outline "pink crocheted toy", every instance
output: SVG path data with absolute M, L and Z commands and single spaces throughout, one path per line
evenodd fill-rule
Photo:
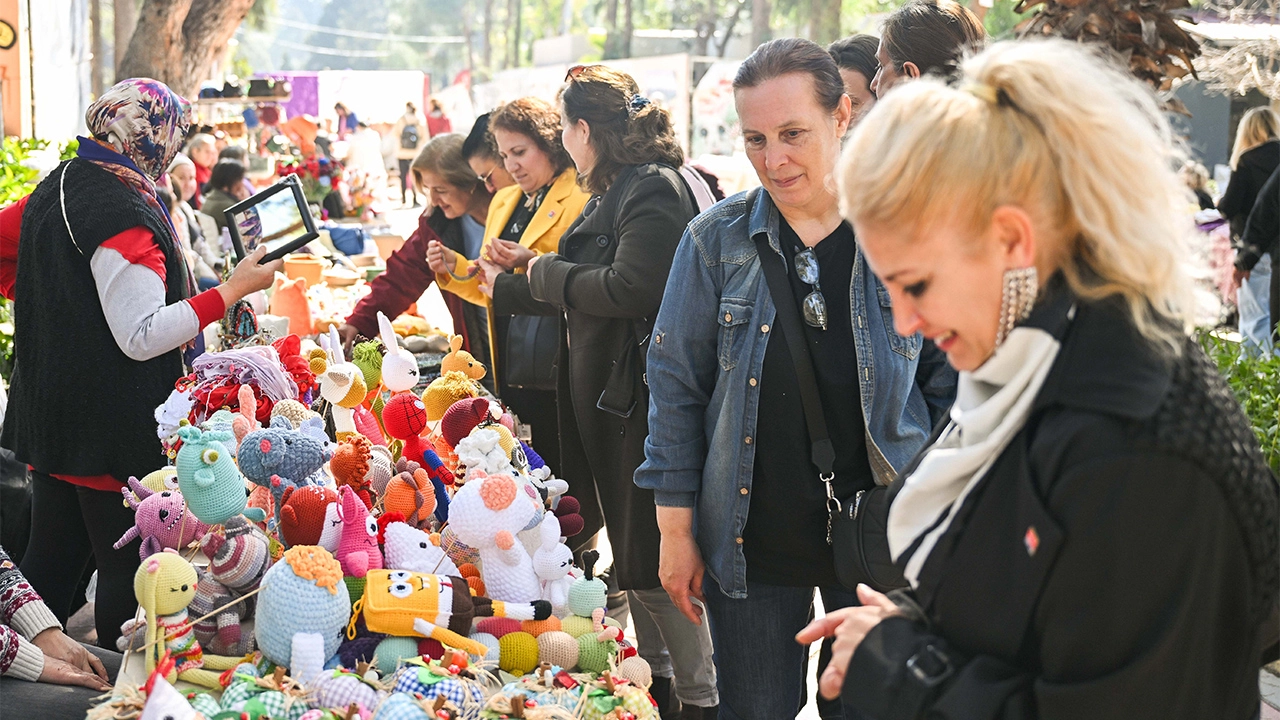
M 383 559 L 378 544 L 378 525 L 360 499 L 349 486 L 343 486 L 340 490 L 340 517 L 343 523 L 341 537 L 336 555 L 345 576 L 363 578 L 369 570 L 383 568 Z
M 208 526 L 187 512 L 186 504 L 181 493 L 173 490 L 154 491 L 146 487 L 134 477 L 130 477 L 126 488 L 121 489 L 124 499 L 135 512 L 135 525 L 113 545 L 116 550 L 141 536 L 140 558 L 144 560 L 166 548 L 180 550 L 201 537 L 208 531 Z

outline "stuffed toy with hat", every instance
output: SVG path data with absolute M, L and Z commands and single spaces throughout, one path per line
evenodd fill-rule
M 372 444 L 361 434 L 346 439 L 337 446 L 330 461 L 330 470 L 338 486 L 351 486 L 368 508 L 373 508 L 373 502 L 371 482 L 368 478 L 372 456 Z
M 368 571 L 383 568 L 383 558 L 377 541 L 378 529 L 377 522 L 351 488 L 344 485 L 340 490 L 340 509 L 339 516 L 342 522 L 341 538 L 336 556 L 344 575 L 357 578 L 364 578 Z
M 419 381 L 419 370 L 417 360 L 411 352 L 399 346 L 396 334 L 389 319 L 380 310 L 377 314 L 381 339 L 386 353 L 382 360 L 381 373 L 382 385 L 388 389 L 392 394 L 403 393 L 413 389 Z
M 439 546 L 439 537 L 431 535 L 405 522 L 391 522 L 386 525 L 383 531 L 383 544 L 384 564 L 387 569 L 402 570 L 414 572 L 456 576 L 460 575 L 458 568 Z
M 308 485 L 296 488 L 292 487 L 286 488 L 282 496 L 279 527 L 280 537 L 286 546 L 305 545 L 320 545 L 331 551 L 336 551 L 340 529 L 330 534 L 334 546 L 328 547 L 322 540 L 328 527 L 327 518 L 331 507 L 335 507 L 339 500 L 338 494 L 329 488 L 316 485 Z M 336 522 L 337 513 L 335 508 L 332 514 Z
M 240 659 L 205 654 L 188 622 L 188 607 L 195 594 L 198 580 L 195 567 L 172 550 L 157 553 L 144 560 L 135 574 L 134 585 L 135 595 L 145 615 L 145 644 L 143 648 L 147 673 L 154 671 L 159 660 L 167 651 L 175 663 L 174 669 L 167 674 L 166 680 L 178 678 L 190 683 L 214 689 L 220 688 L 218 673 L 212 671 L 234 668 Z
M 330 456 L 322 441 L 308 435 L 302 430 L 294 430 L 285 418 L 278 418 L 272 421 L 272 426 L 246 435 L 241 445 L 239 456 L 240 470 L 256 485 L 268 488 L 273 497 L 277 523 L 283 503 L 282 498 L 286 489 L 315 483 L 311 480 L 318 474 Z
M 363 373 L 356 365 L 345 361 L 343 357 L 343 346 L 335 327 L 331 325 L 328 336 L 320 336 L 322 348 L 311 351 L 310 366 L 319 381 L 321 396 L 331 404 L 331 413 L 337 438 L 341 440 L 357 432 L 352 410 L 363 403 L 368 392 Z
M 532 486 L 508 474 L 489 475 L 481 471 L 475 471 L 470 481 L 459 489 L 451 505 L 450 525 L 459 540 L 477 551 L 481 560 L 482 576 L 490 597 L 509 602 L 528 602 L 541 598 L 541 587 L 529 553 L 516 537 L 539 513 L 540 500 Z
M 121 489 L 126 502 L 135 512 L 135 525 L 113 545 L 117 550 L 136 539 L 141 537 L 140 558 L 144 559 L 166 548 L 182 549 L 202 536 L 209 528 L 194 516 L 188 516 L 187 508 L 181 493 L 175 490 L 152 491 L 134 477 L 130 477 L 126 488 Z
M 461 349 L 464 338 L 460 335 L 451 335 L 449 339 L 451 351 L 445 355 L 441 362 L 441 373 L 461 372 L 473 381 L 478 381 L 486 376 L 486 368 L 468 352 Z
M 194 635 L 202 646 L 219 655 L 241 657 L 254 650 L 252 635 L 242 633 L 241 622 L 249 616 L 249 601 L 231 604 L 237 595 L 206 571 L 196 568 L 199 576 L 194 596 L 188 607 L 189 614 L 195 618 L 204 618 L 193 625 Z M 204 617 L 216 610 L 217 614 L 210 617 Z
M 465 399 L 476 397 L 480 394 L 475 381 L 462 372 L 455 371 L 443 373 L 430 383 L 421 396 L 427 413 L 429 423 L 439 423 L 449 408 L 456 403 Z
M 226 522 L 221 533 L 214 530 L 205 535 L 200 544 L 201 550 L 210 560 L 208 570 L 212 576 L 236 594 L 246 594 L 256 589 L 271 563 L 269 540 L 260 528 L 242 517 L 233 517 Z
M 466 438 L 478 426 L 494 422 L 490 401 L 480 397 L 473 397 L 459 400 L 451 405 L 443 415 L 439 429 L 442 436 L 447 443 L 456 448 L 462 439 Z
M 325 549 L 315 546 L 296 546 L 286 551 L 280 560 L 274 564 L 263 579 L 256 612 L 255 635 L 259 649 L 268 660 L 278 665 L 287 666 L 292 660 L 294 636 L 301 633 L 317 633 L 323 638 L 320 653 L 323 657 L 322 664 L 336 653 L 351 615 L 351 604 L 341 566 Z
M 179 486 L 188 508 L 195 517 L 209 525 L 219 525 L 236 516 L 242 514 L 256 522 L 264 521 L 267 515 L 259 509 L 247 507 L 247 493 L 244 480 L 223 443 L 232 439 L 232 433 L 212 432 L 206 433 L 195 427 L 187 426 L 179 428 L 178 434 L 183 443 L 175 462 Z

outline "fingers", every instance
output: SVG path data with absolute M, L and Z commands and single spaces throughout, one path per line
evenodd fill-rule
M 701 602 L 705 604 L 705 597 L 703 587 L 703 582 L 705 571 L 704 567 L 699 567 L 695 572 L 690 585 L 692 595 Z
M 109 682 L 110 680 L 104 665 L 101 660 L 94 654 L 86 650 L 85 653 L 89 662 L 90 670 L 105 682 Z
M 896 613 L 898 609 L 896 604 L 884 594 L 874 590 L 869 586 L 863 583 L 859 583 L 856 589 L 859 600 L 864 606 L 868 606 L 877 607 L 883 610 Z
M 687 585 L 673 585 L 669 587 L 664 585 L 673 603 L 681 613 L 695 625 L 701 625 L 701 619 L 700 608 L 698 608 L 690 601 L 689 588 Z
M 844 616 L 831 613 L 812 621 L 796 635 L 796 641 L 801 644 L 809 644 L 817 640 L 835 635 L 839 625 L 843 622 Z
M 849 663 L 856 645 L 837 638 L 832 645 L 832 656 L 819 681 L 819 692 L 825 699 L 832 700 L 838 697 L 843 686 Z

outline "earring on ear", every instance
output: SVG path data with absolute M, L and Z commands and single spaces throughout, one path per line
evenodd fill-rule
M 1004 273 L 1001 308 L 996 343 L 996 347 L 1002 345 L 1016 325 L 1030 315 L 1038 294 L 1038 275 L 1034 266 L 1010 269 Z

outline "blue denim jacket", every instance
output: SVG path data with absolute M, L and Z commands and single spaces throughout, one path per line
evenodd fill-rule
M 752 483 L 756 434 L 769 432 L 769 418 L 758 421 L 759 385 L 767 341 L 774 329 L 775 308 L 758 259 L 754 235 L 767 232 L 769 244 L 779 255 L 779 213 L 766 192 L 760 191 L 751 218 L 746 217 L 746 193 L 719 202 L 690 223 L 677 250 L 648 351 L 649 435 L 645 444 L 646 459 L 634 475 L 637 486 L 653 490 L 657 506 L 695 507 L 695 533 L 709 572 L 730 597 L 746 597 L 747 575 L 741 535 L 747 521 Z M 941 352 L 919 334 L 904 338 L 894 331 L 888 293 L 870 271 L 859 249 L 855 255 L 851 293 L 857 367 L 870 464 L 877 482 L 886 485 L 925 443 L 933 425 L 954 400 L 956 376 Z M 809 462 L 809 447 L 796 447 L 796 462 Z

